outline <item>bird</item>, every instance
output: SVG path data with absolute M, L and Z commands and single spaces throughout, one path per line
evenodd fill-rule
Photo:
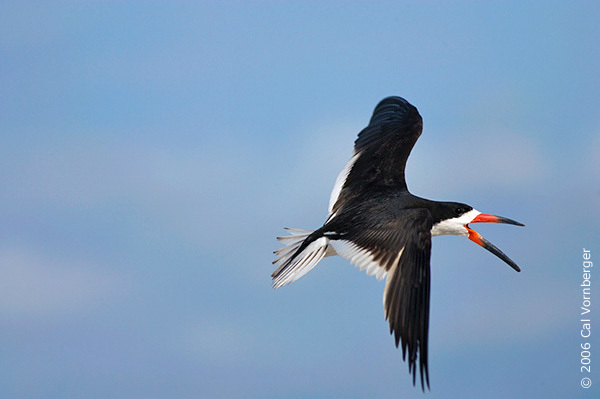
M 276 270 L 271 274 L 273 288 L 278 288 L 295 281 L 311 270 L 325 257 L 337 255 L 348 260 L 357 267 L 380 280 L 385 278 L 383 297 L 384 314 L 397 347 L 401 347 L 403 360 L 408 362 L 408 370 L 415 387 L 418 373 L 422 390 L 430 389 L 428 365 L 428 340 L 430 297 L 430 265 L 432 237 L 446 235 L 464 236 L 495 255 L 519 273 L 520 267 L 500 250 L 470 227 L 470 223 L 501 223 L 520 226 L 524 224 L 507 218 L 483 213 L 464 203 L 435 201 L 415 196 L 409 192 L 405 178 L 405 166 L 410 153 L 423 129 L 423 121 L 418 109 L 402 97 L 390 96 L 378 103 L 367 126 L 360 132 L 354 143 L 354 153 L 336 179 L 329 201 L 329 214 L 322 227 L 315 230 L 287 228 L 289 235 L 276 238 L 285 246 L 274 251 Z

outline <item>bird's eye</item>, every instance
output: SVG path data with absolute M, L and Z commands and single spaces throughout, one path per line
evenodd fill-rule
M 455 209 L 455 211 L 457 215 L 462 215 L 460 214 L 464 213 L 464 208 L 460 207 L 459 207 Z

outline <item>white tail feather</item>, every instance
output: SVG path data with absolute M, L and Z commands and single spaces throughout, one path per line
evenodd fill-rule
M 284 242 L 287 246 L 275 251 L 276 259 L 273 263 L 280 266 L 273 274 L 273 287 L 277 288 L 290 283 L 300 278 L 313 268 L 327 253 L 329 240 L 325 237 L 321 237 L 309 244 L 301 253 L 294 257 L 293 256 L 304 241 L 313 231 L 308 230 L 293 229 L 287 228 L 291 235 L 277 238 L 279 241 Z

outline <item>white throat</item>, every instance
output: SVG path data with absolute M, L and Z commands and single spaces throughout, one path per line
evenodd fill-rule
M 468 231 L 465 226 L 481 213 L 474 209 L 468 212 L 467 212 L 460 216 L 455 218 L 444 220 L 434 225 L 431 230 L 431 235 L 434 236 L 447 235 L 468 236 Z

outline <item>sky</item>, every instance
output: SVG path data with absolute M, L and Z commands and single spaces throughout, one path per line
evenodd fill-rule
M 598 321 L 595 267 L 591 267 L 591 338 L 581 337 L 583 249 L 590 250 L 592 262 L 600 262 L 600 4 L 596 2 L 285 1 L 211 2 L 0 2 L 0 398 L 463 398 L 596 397 L 600 391 Z M 324 259 L 314 270 L 290 286 L 271 289 L 272 256 L 284 227 L 316 229 L 326 220 L 330 190 L 340 170 L 351 156 L 356 135 L 367 123 L 376 104 L 388 95 L 401 95 L 417 107 L 424 119 L 424 130 L 408 161 L 406 176 L 411 193 L 427 198 L 465 202 L 481 211 L 516 219 L 527 226 L 476 225 L 478 231 L 512 258 L 523 270 L 518 274 L 494 256 L 461 237 L 440 237 L 433 239 L 429 359 L 431 391 L 424 393 L 413 382 L 383 318 L 383 284 L 338 257 Z M 591 344 L 591 373 L 581 372 L 581 344 Z M 580 386 L 585 376 L 593 382 L 588 390 Z

